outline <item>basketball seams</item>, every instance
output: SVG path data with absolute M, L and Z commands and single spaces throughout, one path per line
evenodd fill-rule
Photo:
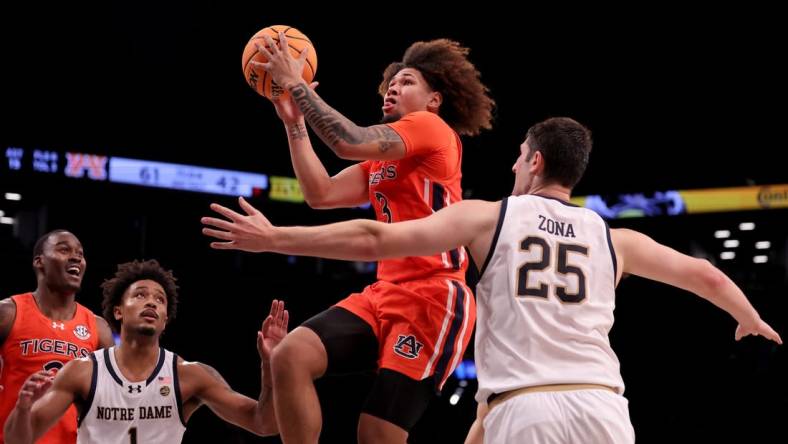
M 288 48 L 295 57 L 299 56 L 308 45 L 312 46 L 312 50 L 314 53 L 314 47 L 310 39 L 295 28 L 283 25 L 275 25 L 266 28 L 260 31 L 253 36 L 247 44 L 247 50 L 254 41 L 262 39 L 267 35 L 272 38 L 273 42 L 279 43 L 278 33 L 283 33 L 288 39 Z M 273 81 L 268 72 L 263 69 L 257 70 L 251 63 L 261 51 L 253 46 L 253 51 L 243 63 L 243 70 L 248 84 L 249 82 L 249 74 L 254 73 L 260 75 L 258 82 L 259 86 L 255 88 L 258 93 L 270 99 L 271 99 Z M 311 73 L 311 77 L 314 78 L 316 71 L 316 56 L 314 56 L 315 60 L 314 65 L 309 57 L 305 61 Z M 290 35 L 290 30 L 298 35 Z M 302 45 L 301 48 L 293 45 Z
M 306 63 L 309 67 L 311 71 L 312 75 L 313 80 L 315 76 L 315 69 L 312 65 L 308 58 L 307 57 Z
M 260 51 L 256 49 L 255 50 L 255 51 L 246 62 L 244 65 L 244 71 L 245 71 L 249 64 Z M 289 44 L 288 45 L 289 48 L 295 51 L 300 55 L 300 54 L 306 47 L 300 49 Z M 314 77 L 315 70 L 311 63 L 309 59 L 307 57 L 306 63 L 310 65 L 309 66 L 312 71 Z M 278 44 L 278 39 L 277 42 Z
M 268 74 L 268 72 L 264 70 L 263 71 L 263 75 L 261 79 L 262 91 L 261 90 L 262 95 L 267 96 L 265 93 L 267 88 L 266 87 L 266 81 Z
M 312 45 L 312 41 L 307 38 L 293 35 L 289 35 L 285 34 L 289 41 L 290 40 L 297 40 L 306 42 Z M 257 36 L 257 35 L 253 37 L 249 40 L 255 40 L 262 39 L 266 36 L 265 35 L 261 35 Z M 270 35 L 268 36 L 277 41 L 278 41 L 278 36 L 272 36 Z

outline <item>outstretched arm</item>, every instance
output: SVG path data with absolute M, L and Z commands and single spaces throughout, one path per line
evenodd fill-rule
M 69 362 L 54 376 L 51 371 L 40 371 L 30 376 L 20 390 L 16 406 L 5 423 L 4 430 L 6 442 L 23 443 L 33 443 L 48 431 L 62 416 L 75 399 L 76 395 L 83 392 L 89 382 L 92 369 L 92 363 L 83 359 Z
M 261 394 L 256 402 L 252 399 L 233 390 L 216 370 L 207 365 L 199 363 L 185 365 L 195 378 L 198 386 L 197 397 L 219 416 L 226 421 L 232 423 L 261 436 L 269 436 L 278 434 L 277 424 L 272 396 L 272 384 L 270 368 L 270 359 L 274 349 L 286 335 L 289 313 L 285 310 L 283 301 L 274 300 L 269 314 L 263 322 L 257 337 L 257 346 L 261 359 Z
M 324 102 L 315 91 L 304 82 L 301 76 L 308 49 L 303 50 L 298 59 L 293 58 L 289 50 L 286 36 L 280 31 L 278 46 L 270 37 L 264 36 L 267 46 L 257 45 L 258 49 L 267 59 L 268 63 L 251 62 L 257 66 L 261 67 L 271 74 L 275 82 L 288 90 L 311 127 L 326 144 L 341 158 L 352 160 L 393 160 L 403 158 L 406 153 L 405 146 L 400 136 L 387 125 L 375 125 L 368 127 L 362 127 L 357 125 Z
M 374 260 L 395 257 L 432 255 L 467 244 L 475 261 L 479 263 L 485 259 L 499 216 L 500 202 L 493 203 L 479 200 L 466 200 L 448 206 L 426 218 L 391 224 L 361 219 L 314 227 L 274 227 L 262 213 L 240 198 L 239 202 L 246 215 L 242 215 L 220 205 L 212 204 L 211 208 L 229 220 L 207 217 L 202 218 L 202 223 L 219 229 L 203 228 L 203 233 L 224 241 L 211 243 L 211 247 L 217 249 L 231 249 L 255 252 L 271 252 L 349 260 Z
M 657 242 L 645 235 L 636 231 L 625 229 L 612 229 L 611 236 L 617 255 L 621 271 L 669 284 L 696 294 L 711 302 L 731 315 L 739 324 L 735 333 L 736 341 L 747 335 L 761 335 L 782 345 L 781 338 L 759 315 L 738 286 L 721 271 L 706 260 L 696 258 L 683 254 Z
M 276 435 L 277 431 L 275 418 L 272 412 L 270 416 L 273 420 L 266 423 L 262 422 L 262 409 L 258 409 L 258 404 L 263 401 L 263 394 L 258 402 L 233 390 L 217 370 L 207 364 L 197 363 L 182 363 L 179 372 L 185 373 L 196 385 L 196 397 L 222 419 L 261 436 Z M 264 386 L 262 391 L 268 390 Z M 270 395 L 267 396 L 270 403 Z
M 273 430 L 273 433 L 278 433 L 277 423 L 272 395 L 272 376 L 270 364 L 274 348 L 283 340 L 287 333 L 289 318 L 289 313 L 284 307 L 284 301 L 273 300 L 270 313 L 263 322 L 261 329 L 258 333 L 257 344 L 258 352 L 261 358 L 261 391 L 257 405 L 256 416 L 257 421 L 264 430 Z

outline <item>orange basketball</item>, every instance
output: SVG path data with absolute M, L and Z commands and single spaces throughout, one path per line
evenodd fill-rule
M 263 36 L 268 35 L 277 45 L 279 41 L 278 33 L 284 31 L 292 57 L 298 58 L 304 48 L 309 48 L 302 76 L 307 83 L 311 82 L 315 75 L 317 67 L 317 56 L 311 41 L 302 33 L 295 28 L 283 25 L 274 25 L 263 29 L 258 32 L 249 40 L 244 49 L 242 59 L 242 68 L 247 83 L 258 93 L 274 101 L 288 92 L 275 83 L 270 75 L 263 68 L 254 66 L 250 61 L 255 61 L 263 63 L 267 62 L 267 58 L 257 50 L 256 42 L 265 46 L 266 42 Z

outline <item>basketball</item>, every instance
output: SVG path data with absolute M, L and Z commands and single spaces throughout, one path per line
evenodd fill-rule
M 259 52 L 256 43 L 267 45 L 264 36 L 268 35 L 277 45 L 279 42 L 278 33 L 283 32 L 286 36 L 290 52 L 293 57 L 297 59 L 305 48 L 309 48 L 302 75 L 303 79 L 308 83 L 314 78 L 317 67 L 317 58 L 314 47 L 308 37 L 295 28 L 283 25 L 274 25 L 263 29 L 253 35 L 245 46 L 242 57 L 242 68 L 247 84 L 260 94 L 272 100 L 276 100 L 288 94 L 285 90 L 274 82 L 272 78 L 263 68 L 254 66 L 251 62 L 255 61 L 263 63 L 267 62 L 265 55 Z

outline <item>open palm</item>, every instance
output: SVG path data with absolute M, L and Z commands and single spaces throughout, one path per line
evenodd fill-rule
M 263 361 L 269 362 L 274 348 L 286 337 L 289 318 L 289 313 L 284 307 L 284 301 L 273 300 L 269 314 L 263 322 L 261 329 L 258 333 L 257 346 L 260 356 Z

